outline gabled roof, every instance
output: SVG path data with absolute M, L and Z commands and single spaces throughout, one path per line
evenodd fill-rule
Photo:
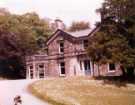
M 79 37 L 88 36 L 88 34 L 93 30 L 91 29 L 86 29 L 84 30 L 72 32 L 68 32 L 69 34 L 73 36 L 78 38 Z
M 96 32 L 100 30 L 101 26 L 101 25 L 97 26 L 87 35 L 89 36 L 93 36 Z
M 47 45 L 50 44 L 51 41 L 57 37 L 57 35 L 62 35 L 66 37 L 64 38 L 67 38 L 73 41 L 76 39 L 76 38 L 66 32 L 65 32 L 62 30 L 59 29 L 55 31 L 49 38 L 46 43 Z
M 80 40 L 81 38 L 85 37 L 86 38 L 92 35 L 99 30 L 100 27 L 95 27 L 97 28 L 92 29 L 94 30 L 90 29 L 80 31 L 72 32 L 66 32 L 62 30 L 59 29 L 54 32 L 49 38 L 46 43 L 47 45 L 50 44 L 51 41 L 57 37 L 57 35 L 62 35 L 66 37 L 64 38 L 67 38 L 71 40 L 72 41 Z

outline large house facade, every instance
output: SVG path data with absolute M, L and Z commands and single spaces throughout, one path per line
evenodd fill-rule
M 46 43 L 47 51 L 47 53 L 34 55 L 32 56 L 28 56 L 26 59 L 27 70 L 26 71 L 26 77 L 29 78 L 36 78 L 55 77 L 62 77 L 81 76 L 100 76 L 98 75 L 107 76 L 118 76 L 122 74 L 122 70 L 121 72 L 120 67 L 118 64 L 108 64 L 100 65 L 93 64 L 93 63 L 87 54 L 86 49 L 88 45 L 88 39 L 97 32 L 98 28 L 96 28 L 93 30 L 88 29 L 86 30 L 80 31 L 72 33 L 65 32 L 59 29 L 50 37 Z

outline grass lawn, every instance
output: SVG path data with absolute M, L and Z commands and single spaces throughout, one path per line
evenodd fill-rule
M 102 84 L 104 83 L 102 81 L 92 80 L 88 78 L 81 77 L 79 78 L 72 78 L 68 79 L 60 78 L 54 79 L 40 80 L 35 82 L 29 86 L 29 90 L 35 95 L 40 98 L 52 104 L 53 105 L 135 105 L 135 85 L 127 85 L 127 87 L 117 87 L 113 85 Z

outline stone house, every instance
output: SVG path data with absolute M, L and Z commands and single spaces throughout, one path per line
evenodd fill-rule
M 43 54 L 39 54 L 31 56 L 28 56 L 26 60 L 27 69 L 26 72 L 26 77 L 29 78 L 43 78 L 48 76 L 51 77 L 62 77 L 81 76 L 100 76 L 98 75 L 107 76 L 118 76 L 122 74 L 120 67 L 118 64 L 107 64 L 99 66 L 93 63 L 89 57 L 88 56 L 85 49 L 87 48 L 88 44 L 88 39 L 98 31 L 98 27 L 93 30 L 88 29 L 86 30 L 75 32 L 70 33 L 68 32 L 63 31 L 59 29 L 50 37 L 46 43 L 47 49 L 47 53 Z

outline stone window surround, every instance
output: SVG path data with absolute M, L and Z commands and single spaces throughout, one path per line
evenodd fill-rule
M 116 65 L 115 63 L 110 63 L 106 64 L 108 65 L 108 72 L 116 72 Z M 115 69 L 111 70 L 110 69 L 110 64 L 114 64 L 115 68 Z
M 65 61 L 61 61 L 60 63 L 59 61 L 59 72 L 60 76 L 66 76 L 66 70 L 65 70 L 65 74 L 62 74 L 61 72 L 61 68 L 64 68 L 65 69 Z M 61 63 L 64 63 L 64 66 L 61 66 Z
M 64 53 L 64 41 L 59 41 L 59 53 Z

